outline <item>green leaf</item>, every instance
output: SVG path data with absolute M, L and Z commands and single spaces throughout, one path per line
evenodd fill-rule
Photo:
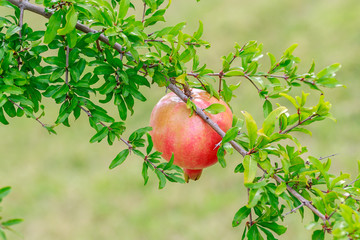
M 243 76 L 244 74 L 245 73 L 241 70 L 236 69 L 234 70 L 230 70 L 225 73 L 224 74 L 225 77 L 239 76 Z
M 4 85 L 0 86 L 0 93 L 4 93 L 5 91 L 5 93 L 14 94 L 23 94 L 24 92 L 25 91 L 21 88 L 14 85 Z
M 244 172 L 244 168 L 243 163 L 239 163 L 241 164 L 238 164 L 234 170 L 234 173 L 243 173 Z
M 65 84 L 55 92 L 52 96 L 52 98 L 56 99 L 64 96 L 69 90 L 69 86 L 66 84 Z
M 215 104 L 212 104 L 203 110 L 211 114 L 217 114 L 223 112 L 227 111 L 226 110 L 226 108 L 223 104 L 217 103 L 213 103 Z
M 275 194 L 279 196 L 280 195 L 287 189 L 287 186 L 285 182 L 281 182 L 281 184 L 279 184 L 275 190 Z
M 312 240 L 324 240 L 325 238 L 325 234 L 324 230 L 317 230 L 313 232 L 312 236 Z
M 255 224 L 251 226 L 247 234 L 247 236 L 248 240 L 263 240 L 263 238 L 260 233 L 257 226 L 255 225 L 257 224 Z
M 148 147 L 147 145 L 146 151 L 147 155 L 149 155 L 153 148 L 153 143 L 151 135 L 147 133 Z
M 267 240 L 277 240 L 273 235 L 271 232 L 264 228 L 260 226 L 259 225 L 259 229 L 265 233 L 267 237 Z
M 0 236 L 2 240 L 7 240 L 6 236 L 3 230 L 0 228 Z
M 224 168 L 226 167 L 226 162 L 224 157 L 225 155 L 225 150 L 223 145 L 221 145 L 218 150 L 217 152 L 217 156 L 219 164 Z
M 13 25 L 9 27 L 6 33 L 6 36 L 5 34 L 6 39 L 10 38 L 10 37 L 21 30 L 21 28 L 19 26 Z
M 24 221 L 22 220 L 24 219 L 10 219 L 12 220 L 8 220 L 1 223 L 1 225 L 5 226 L 6 227 L 7 227 L 18 224 Z
M 94 69 L 94 74 L 99 75 L 104 75 L 113 74 L 115 72 L 114 68 L 109 65 L 101 65 L 103 66 L 99 66 Z
M 142 174 L 144 181 L 144 185 L 146 185 L 148 181 L 149 178 L 148 173 L 148 166 L 147 162 L 144 161 L 143 164 L 142 170 Z
M 295 132 L 296 131 L 304 133 L 309 135 L 312 136 L 312 132 L 310 130 L 303 128 L 295 127 L 297 128 L 292 129 L 291 132 Z
M 0 122 L 5 125 L 8 125 L 9 123 L 6 119 L 4 113 L 3 109 L 4 108 L 0 107 Z
M 321 161 L 314 157 L 310 156 L 309 155 L 309 160 L 315 167 L 317 169 L 321 172 L 324 170 L 323 165 L 321 162 Z
M 90 139 L 90 143 L 99 142 L 104 138 L 106 137 L 109 131 L 108 127 L 104 127 L 99 131 Z
M 130 150 L 129 149 L 125 149 L 122 151 L 114 158 L 109 167 L 109 169 L 112 169 L 118 166 L 124 162 L 128 156 L 130 152 Z
M 276 234 L 281 235 L 285 233 L 287 229 L 285 226 L 280 225 L 275 222 L 259 222 L 258 224 L 275 232 Z
M 233 96 L 232 90 L 229 88 L 225 80 L 223 79 L 222 78 L 223 87 L 223 91 L 222 89 L 221 94 L 223 97 L 225 102 L 230 102 Z
M 129 87 L 125 89 L 129 90 L 130 94 L 137 99 L 144 102 L 145 100 L 146 102 L 146 98 L 142 95 L 142 93 L 136 89 L 132 87 Z
M 198 30 L 194 33 L 193 37 L 196 39 L 200 39 L 203 33 L 203 24 L 200 20 L 199 22 L 199 26 Z
M 270 136 L 273 132 L 275 128 L 275 123 L 281 114 L 285 113 L 287 111 L 286 107 L 279 107 L 271 112 L 264 121 L 263 124 L 263 131 L 266 136 Z
M 257 169 L 257 163 L 254 157 L 250 155 L 246 155 L 244 158 L 243 162 L 244 170 L 244 183 L 252 183 L 255 177 L 256 177 Z
M 333 88 L 342 86 L 338 80 L 334 78 L 329 78 L 323 77 L 325 78 L 317 79 L 316 80 L 316 84 L 322 86 L 330 88 Z
M 249 142 L 249 148 L 253 148 L 257 138 L 257 126 L 255 121 L 251 115 L 247 112 L 246 111 L 242 111 L 243 116 L 244 115 L 246 123 L 246 127 L 248 132 Z
M 11 190 L 11 187 L 7 186 L 9 187 L 4 187 L 0 189 L 0 200 L 9 194 Z
M 247 218 L 251 211 L 251 209 L 245 206 L 244 206 L 238 210 L 235 215 L 232 222 L 232 226 L 235 227 L 239 226 L 243 220 Z
M 129 141 L 132 142 L 132 141 L 140 139 L 144 134 L 152 130 L 152 128 L 150 127 L 142 127 L 144 128 L 140 128 L 133 132 L 129 137 Z
M 332 190 L 338 182 L 342 181 L 346 179 L 350 179 L 350 174 L 341 174 L 341 175 L 332 180 L 330 187 L 329 191 L 330 190 Z
M 233 140 L 238 136 L 238 133 L 240 128 L 238 127 L 233 127 L 229 129 L 226 133 L 222 140 L 222 144 L 224 144 Z
M 252 208 L 256 206 L 260 200 L 264 191 L 263 188 L 253 188 L 255 189 L 250 189 L 249 194 L 249 198 L 247 206 L 248 208 Z M 248 186 L 250 185 L 245 185 Z
M 327 67 L 322 70 L 316 75 L 319 79 L 326 76 L 333 76 L 335 73 L 336 72 L 341 68 L 341 64 L 337 63 L 334 63 L 336 64 L 333 64 Z
M 117 18 L 122 20 L 126 15 L 130 6 L 130 0 L 121 0 L 119 8 L 118 16 L 119 17 Z
M 269 113 L 273 111 L 272 105 L 270 101 L 268 100 L 266 100 L 263 105 L 263 110 L 265 119 L 269 114 Z
M 121 103 L 117 104 L 119 115 L 122 120 L 126 120 L 127 116 L 127 110 L 125 102 L 122 97 L 123 96 L 118 96 L 120 100 L 120 102 Z
M 290 101 L 297 110 L 299 107 L 299 106 L 294 98 L 284 93 L 279 93 L 280 96 L 284 97 Z
M 166 178 L 164 174 L 158 169 L 156 169 L 155 172 L 159 180 L 159 189 L 161 189 L 165 187 L 166 182 Z
M 174 154 L 172 153 L 171 159 L 169 161 L 164 167 L 163 170 L 167 170 L 168 169 L 173 165 L 174 159 Z
M 60 29 L 57 30 L 57 33 L 60 35 L 65 35 L 69 33 L 74 30 L 77 23 L 78 18 L 78 14 L 75 10 L 73 5 L 72 5 L 67 13 L 65 17 L 66 21 L 66 23 L 64 27 Z

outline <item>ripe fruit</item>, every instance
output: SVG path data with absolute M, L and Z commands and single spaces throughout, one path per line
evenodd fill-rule
M 165 160 L 169 161 L 174 152 L 174 164 L 183 168 L 186 180 L 190 179 L 197 180 L 200 176 L 203 168 L 209 167 L 217 162 L 217 144 L 221 141 L 221 137 L 204 121 L 195 113 L 190 117 L 191 110 L 187 108 L 186 104 L 177 96 L 172 92 L 164 96 L 155 106 L 151 114 L 150 125 L 153 129 L 150 133 L 152 137 L 155 149 L 163 153 L 162 156 Z M 210 94 L 205 91 L 197 89 L 192 89 L 192 100 L 199 108 L 204 109 L 215 103 L 219 103 L 226 106 L 226 111 L 214 115 L 206 113 L 214 122 L 218 124 L 221 129 L 226 132 L 232 126 L 232 113 L 229 107 L 223 101 L 210 96 Z

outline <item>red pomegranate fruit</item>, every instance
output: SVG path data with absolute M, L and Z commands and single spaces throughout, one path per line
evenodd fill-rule
M 150 121 L 150 126 L 154 129 L 150 132 L 156 150 L 162 152 L 162 157 L 168 161 L 171 159 L 172 154 L 174 154 L 174 164 L 183 168 L 186 181 L 189 179 L 195 180 L 199 179 L 203 168 L 209 167 L 217 162 L 217 144 L 221 141 L 221 137 L 204 121 L 195 113 L 190 117 L 191 110 L 187 108 L 186 104 L 177 96 L 172 92 L 165 95 L 156 105 L 152 111 Z M 191 99 L 199 108 L 204 109 L 215 103 L 220 103 L 226 107 L 226 111 L 216 114 L 206 113 L 214 122 L 218 124 L 221 129 L 226 132 L 232 126 L 232 112 L 225 102 L 212 97 L 205 91 L 197 89 L 192 89 Z

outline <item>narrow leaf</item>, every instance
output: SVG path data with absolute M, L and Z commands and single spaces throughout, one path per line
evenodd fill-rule
M 104 127 L 99 131 L 90 139 L 90 143 L 99 142 L 104 138 L 106 137 L 109 131 L 110 130 L 106 127 Z
M 246 155 L 244 158 L 243 162 L 244 170 L 244 183 L 252 183 L 255 177 L 256 177 L 257 167 L 257 163 L 254 158 L 254 157 L 250 155 Z
M 123 163 L 126 159 L 130 152 L 129 149 L 125 149 L 122 151 L 114 158 L 109 167 L 109 169 L 112 169 L 118 166 Z
M 74 30 L 78 19 L 78 13 L 75 11 L 74 6 L 71 6 L 69 11 L 67 13 L 65 17 L 66 21 L 66 23 L 64 27 L 60 29 L 57 30 L 57 33 L 60 35 L 65 35 L 69 33 Z
M 244 206 L 238 210 L 235 215 L 232 222 L 232 226 L 235 227 L 239 226 L 243 220 L 247 218 L 251 211 L 251 209 L 245 206 Z
M 215 104 L 212 104 L 203 110 L 212 114 L 217 114 L 223 112 L 227 111 L 226 110 L 226 108 L 223 104 L 217 103 L 213 103 Z
M 247 112 L 246 111 L 242 111 L 243 116 L 244 115 L 246 123 L 246 127 L 248 132 L 249 142 L 249 147 L 252 148 L 253 148 L 257 138 L 257 126 L 255 121 L 251 115 Z

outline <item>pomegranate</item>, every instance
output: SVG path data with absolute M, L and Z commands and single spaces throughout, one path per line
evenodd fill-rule
M 165 160 L 169 161 L 173 153 L 174 155 L 174 164 L 183 168 L 186 182 L 189 179 L 195 180 L 199 179 L 203 168 L 209 167 L 217 162 L 217 144 L 221 141 L 221 137 L 204 121 L 195 113 L 190 117 L 191 110 L 187 108 L 186 104 L 177 96 L 172 92 L 165 95 L 156 105 L 152 111 L 150 121 L 150 125 L 153 129 L 150 133 L 152 137 L 155 149 L 162 152 L 162 156 Z M 199 108 L 204 109 L 212 104 L 219 103 L 226 106 L 226 111 L 216 114 L 206 113 L 214 122 L 218 124 L 221 129 L 226 132 L 232 126 L 232 112 L 225 102 L 212 97 L 205 91 L 197 89 L 192 89 L 191 99 Z

